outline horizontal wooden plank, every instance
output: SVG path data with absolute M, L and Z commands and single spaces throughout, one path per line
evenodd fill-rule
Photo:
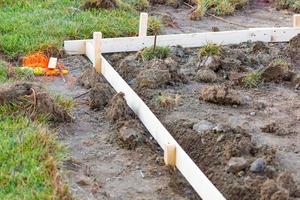
M 128 105 L 131 108 L 141 121 L 153 137 L 164 150 L 166 144 L 174 144 L 176 147 L 176 167 L 183 175 L 203 200 L 226 200 L 223 196 L 218 190 L 192 160 L 186 153 L 152 112 L 149 108 L 135 92 L 131 88 L 124 80 L 113 68 L 103 56 L 102 59 L 102 71 L 103 75 L 106 79 L 117 92 L 122 92 L 125 94 L 125 98 Z
M 161 35 L 157 37 L 157 44 L 161 46 L 174 46 L 179 45 L 185 47 L 199 47 L 208 42 L 218 43 L 223 45 L 232 44 L 237 44 L 242 42 L 251 41 L 276 42 L 285 42 L 290 40 L 291 38 L 300 33 L 300 28 L 295 27 L 285 27 L 281 28 L 254 28 L 247 30 L 228 31 L 220 32 L 193 33 L 189 34 L 183 34 Z M 112 38 L 106 38 L 102 39 L 102 53 L 124 52 L 133 51 L 137 51 L 146 47 L 153 45 L 154 40 L 154 36 L 146 36 L 144 37 L 134 37 Z M 86 43 L 92 40 L 74 40 L 72 41 L 65 41 L 64 44 L 65 51 L 69 54 L 73 55 L 78 54 L 85 54 L 86 48 Z

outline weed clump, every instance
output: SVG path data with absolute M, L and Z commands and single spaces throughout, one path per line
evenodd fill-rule
M 66 97 L 65 97 L 61 95 L 57 94 L 55 95 L 54 96 L 54 102 L 59 105 L 66 110 L 69 111 L 73 108 L 74 104 L 74 103 L 73 99 Z
M 146 48 L 142 50 L 140 54 L 141 56 L 144 61 L 148 61 L 154 59 L 154 58 L 163 59 L 167 58 L 170 52 L 170 48 L 168 47 L 160 47 L 158 46 L 154 48 L 153 45 L 152 47 Z
M 300 2 L 297 0 L 274 0 L 274 6 L 279 10 L 283 9 L 287 9 L 291 10 L 295 12 L 299 12 L 300 10 Z
M 207 44 L 200 48 L 199 52 L 199 56 L 202 57 L 209 56 L 220 55 L 221 53 L 221 47 L 219 45 L 212 43 L 207 43 Z
M 262 75 L 263 71 L 261 70 L 254 70 L 256 71 L 249 72 L 242 80 L 242 82 L 246 88 L 255 88 L 261 86 L 263 83 Z
M 159 94 L 159 95 L 155 97 L 155 100 L 158 105 L 162 107 L 171 107 L 175 105 L 179 105 L 178 104 L 180 100 L 180 96 L 178 95 L 173 96 L 164 94 Z
M 157 35 L 157 34 L 161 33 L 162 27 L 161 21 L 158 19 L 154 17 L 150 17 L 148 21 L 148 29 L 147 31 L 149 35 Z
M 194 5 L 195 3 L 196 8 L 192 13 L 190 18 L 193 20 L 200 20 L 204 15 L 208 13 L 218 15 L 220 16 L 229 15 L 233 14 L 235 11 L 242 8 L 249 3 L 249 0 L 194 0 Z

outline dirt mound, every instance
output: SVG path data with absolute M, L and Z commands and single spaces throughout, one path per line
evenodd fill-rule
M 274 166 L 275 151 L 271 148 L 265 146 L 259 147 L 252 143 L 251 136 L 241 129 L 232 129 L 222 133 L 212 131 L 199 135 L 192 128 L 194 122 L 187 120 L 180 120 L 178 121 L 169 123 L 167 127 L 175 138 L 183 148 L 191 157 L 200 168 L 224 195 L 227 199 L 236 200 L 256 200 L 261 198 L 261 191 L 260 187 L 268 178 L 266 170 L 267 166 Z M 259 173 L 250 172 L 250 163 L 257 160 L 257 158 L 262 158 L 266 165 L 264 170 Z M 238 162 L 242 160 L 243 167 L 233 171 L 228 171 L 230 160 L 237 157 L 240 157 L 235 164 L 242 164 Z
M 98 83 L 103 83 L 104 81 L 103 77 L 97 73 L 95 69 L 92 67 L 87 67 L 83 72 L 78 79 L 78 83 L 83 87 L 87 89 L 89 89 L 93 87 Z
M 109 102 L 109 101 L 113 95 L 113 89 L 106 83 L 98 83 L 91 89 L 90 93 L 89 98 L 90 96 L 90 107 L 91 109 L 100 110 L 104 109 L 104 108 Z
M 44 89 L 33 83 L 23 82 L 20 82 L 12 84 L 6 85 L 0 88 L 0 104 L 9 103 L 15 102 L 17 106 L 21 106 L 23 108 L 22 111 L 32 119 L 35 119 L 41 116 L 48 116 L 52 120 L 58 122 L 69 122 L 73 119 L 64 108 L 57 103 L 55 101 Z
M 162 86 L 168 83 L 171 79 L 171 75 L 168 70 L 164 70 L 151 68 L 152 69 L 147 69 L 143 71 L 142 71 L 138 74 L 136 79 L 137 81 L 137 87 L 141 89 L 142 88 L 150 88 L 154 89 Z
M 99 9 L 103 8 L 104 9 L 110 9 L 117 8 L 118 4 L 117 6 L 117 1 L 115 0 L 86 0 L 84 5 L 81 7 L 85 10 L 94 9 Z
M 241 103 L 241 99 L 239 93 L 234 90 L 228 88 L 227 86 L 216 85 L 214 86 L 207 86 L 202 89 L 200 99 L 205 101 L 217 104 L 226 105 L 240 105 Z
M 107 119 L 113 123 L 126 120 L 131 119 L 132 112 L 129 108 L 124 97 L 124 93 L 117 93 L 117 94 L 113 96 L 111 100 L 109 102 L 108 107 L 106 113 Z
M 297 66 L 299 66 L 300 64 L 300 34 L 298 34 L 298 35 L 292 38 L 289 42 L 289 46 L 287 50 L 288 51 L 288 55 L 289 55 L 293 63 Z
M 262 71 L 262 78 L 266 81 L 279 81 L 283 79 L 287 74 L 289 69 L 289 67 L 288 63 L 282 62 L 275 62 L 273 63 L 272 63 L 266 68 Z
M 117 144 L 123 148 L 130 150 L 133 150 L 144 142 L 144 134 L 143 134 L 145 130 L 144 129 L 138 121 L 134 119 L 131 120 L 119 122 L 116 126 L 115 130 L 116 134 L 116 140 Z
M 216 81 L 217 80 L 217 76 L 215 72 L 209 69 L 200 69 L 196 74 L 195 79 L 198 81 L 202 81 L 207 83 L 211 83 Z

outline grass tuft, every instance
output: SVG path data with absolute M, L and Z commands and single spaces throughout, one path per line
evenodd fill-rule
M 201 47 L 199 51 L 199 56 L 202 57 L 207 56 L 220 55 L 221 53 L 221 47 L 219 45 L 212 43 L 207 43 L 207 44 Z
M 155 17 L 150 17 L 148 21 L 148 35 L 153 35 L 161 33 L 162 28 L 162 24 L 160 20 Z
M 263 83 L 262 74 L 262 70 L 254 70 L 256 71 L 249 72 L 242 80 L 242 82 L 246 88 L 255 88 L 261 86 Z
M 157 96 L 156 96 L 155 100 L 159 106 L 164 107 L 171 107 L 175 105 L 178 105 L 180 100 L 180 96 L 178 95 L 173 96 L 169 95 L 161 94 Z
M 74 104 L 74 103 L 73 99 L 66 97 L 65 97 L 61 95 L 58 94 L 54 95 L 54 100 L 58 105 L 62 106 L 65 110 L 69 111 L 73 108 Z
M 8 77 L 8 74 L 7 67 L 0 59 L 0 83 L 2 83 L 6 81 L 7 81 Z
M 168 58 L 168 56 L 170 52 L 170 48 L 168 47 L 162 47 L 156 46 L 155 50 L 153 46 L 152 47 L 146 48 L 142 50 L 140 54 L 143 60 L 146 61 L 151 60 L 155 58 L 161 59 L 165 59 L 167 56 Z

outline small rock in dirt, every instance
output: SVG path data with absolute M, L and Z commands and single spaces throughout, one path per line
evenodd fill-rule
M 196 70 L 195 69 L 188 66 L 187 67 L 181 68 L 180 68 L 179 72 L 185 76 L 190 76 L 196 74 Z
M 250 116 L 255 116 L 256 114 L 256 112 L 250 112 Z
M 220 142 L 224 139 L 225 135 L 223 134 L 219 136 L 216 141 L 219 142 Z
M 209 69 L 199 69 L 201 70 L 197 70 L 199 71 L 197 72 L 195 77 L 197 81 L 202 81 L 207 83 L 211 83 L 216 81 L 217 80 L 217 76 L 215 72 Z
M 268 180 L 267 180 L 262 184 L 260 194 L 260 200 L 270 200 L 272 195 L 278 191 L 278 187 L 275 181 L 271 179 L 270 179 Z
M 140 88 L 149 88 L 154 89 L 159 87 L 167 83 L 171 80 L 171 75 L 168 70 L 153 69 L 153 68 L 151 69 L 147 69 L 140 72 L 137 76 L 137 87 Z
M 220 68 L 221 64 L 220 59 L 218 56 L 210 56 L 208 57 L 201 63 L 202 67 L 210 69 L 214 71 L 216 71 Z
M 289 70 L 289 68 L 288 64 L 282 63 L 271 63 L 268 67 L 263 70 L 262 74 L 262 78 L 266 81 L 276 81 L 281 80 L 285 77 Z
M 98 83 L 91 89 L 90 94 L 90 108 L 93 109 L 97 110 L 101 110 L 107 105 L 113 94 L 113 92 L 109 85 L 105 83 Z
M 253 162 L 250 167 L 250 171 L 256 173 L 260 173 L 264 171 L 265 167 L 265 160 L 263 158 L 259 158 Z
M 108 110 L 107 108 L 106 114 L 107 118 L 112 122 L 115 122 L 121 120 L 126 120 L 131 119 L 130 112 L 130 110 L 124 98 L 124 93 L 119 93 L 115 95 L 114 95 L 111 100 L 110 99 Z
M 200 99 L 204 100 L 205 101 L 217 104 L 226 105 L 240 105 L 241 103 L 241 101 L 240 94 L 234 90 L 230 89 L 226 86 L 214 85 L 216 86 L 207 86 L 202 89 Z
M 201 135 L 202 134 L 213 129 L 216 126 L 211 122 L 206 120 L 202 120 L 197 123 L 193 125 L 193 130 L 194 130 Z
M 183 47 L 179 46 L 177 46 L 173 47 L 175 46 L 171 47 L 171 53 L 170 54 L 174 55 L 180 58 L 184 58 L 185 56 L 185 51 Z
M 228 161 L 227 166 L 228 166 L 227 171 L 230 172 L 236 173 L 247 168 L 248 166 L 248 161 L 243 157 L 233 157 Z
M 288 190 L 289 191 L 291 196 L 294 196 L 297 190 L 297 185 L 294 179 L 294 178 L 291 173 L 287 172 L 283 172 L 279 174 L 276 181 L 277 181 L 278 186 L 279 186 Z
M 271 200 L 289 200 L 289 192 L 285 189 L 281 188 L 271 196 Z

